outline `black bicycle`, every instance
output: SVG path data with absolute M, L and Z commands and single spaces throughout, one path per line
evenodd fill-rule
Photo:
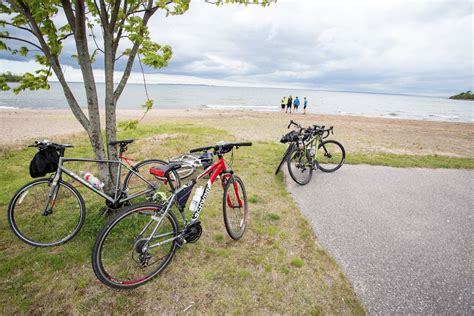
M 290 175 L 295 182 L 301 185 L 307 184 L 311 179 L 313 170 L 319 169 L 324 172 L 333 172 L 339 169 L 345 163 L 345 149 L 340 143 L 334 140 L 324 140 L 331 134 L 333 134 L 333 127 L 325 128 L 325 126 L 314 125 L 311 127 L 305 128 L 293 121 L 290 121 L 289 128 L 293 125 L 297 127 L 298 131 L 292 131 L 283 137 L 282 141 L 286 140 L 290 143 L 277 170 L 277 174 L 280 169 L 282 164 L 286 161 Z
M 74 158 L 64 158 L 65 150 L 74 146 L 67 144 L 58 144 L 47 141 L 38 141 L 28 147 L 36 147 L 40 150 L 37 155 L 47 152 L 58 159 L 54 164 L 54 170 L 46 170 L 54 173 L 48 178 L 40 178 L 25 185 L 16 192 L 10 202 L 8 209 L 8 222 L 14 234 L 27 244 L 40 247 L 53 246 L 67 242 L 77 234 L 84 223 L 86 210 L 84 201 L 78 190 L 71 184 L 63 180 L 63 173 L 67 175 L 106 200 L 106 204 L 109 209 L 118 209 L 133 202 L 140 202 L 151 200 L 160 192 L 164 191 L 168 192 L 172 186 L 180 187 L 179 177 L 176 172 L 171 173 L 170 180 L 149 174 L 150 167 L 160 165 L 167 165 L 166 161 L 156 159 L 146 160 L 134 165 L 123 155 L 127 150 L 127 146 L 135 140 L 130 139 L 110 142 L 111 146 L 119 145 L 119 155 L 117 160 L 105 160 Z M 65 167 L 64 162 L 89 162 L 104 163 L 116 166 L 114 192 L 112 196 L 108 195 L 99 187 L 95 186 Z M 129 170 L 121 186 L 121 175 L 122 167 Z

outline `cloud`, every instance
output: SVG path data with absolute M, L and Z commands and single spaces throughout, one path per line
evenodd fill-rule
M 401 0 L 379 1 L 374 0 L 348 1 L 281 0 L 269 7 L 231 5 L 215 6 L 194 0 L 188 12 L 181 16 L 166 17 L 162 14 L 151 19 L 150 30 L 153 40 L 173 46 L 173 58 L 168 68 L 160 70 L 146 69 L 154 76 L 181 78 L 193 78 L 192 83 L 201 78 L 203 82 L 213 82 L 240 85 L 296 86 L 323 89 L 362 90 L 401 93 L 441 94 L 473 88 L 473 5 L 471 1 L 431 1 Z M 74 59 L 63 59 L 68 64 L 74 66 Z M 102 62 L 99 58 L 96 67 L 100 68 Z M 72 51 L 73 46 L 67 46 L 67 51 Z M 119 64 L 117 70 L 123 69 L 123 64 Z M 8 58 L 3 54 L 0 58 Z

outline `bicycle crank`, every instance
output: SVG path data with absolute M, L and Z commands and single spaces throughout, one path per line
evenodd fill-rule
M 184 238 L 187 243 L 194 243 L 198 241 L 202 233 L 202 227 L 200 221 L 196 221 L 187 227 L 184 234 Z

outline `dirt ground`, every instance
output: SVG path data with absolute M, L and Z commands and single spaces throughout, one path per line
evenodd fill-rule
M 341 141 L 348 151 L 362 151 L 367 152 L 374 151 L 394 153 L 441 155 L 459 157 L 474 157 L 474 123 L 461 123 L 375 118 L 351 116 L 307 114 L 286 114 L 270 112 L 242 111 L 224 111 L 205 109 L 193 110 L 151 110 L 144 119 L 143 124 L 166 121 L 171 122 L 185 121 L 195 125 L 204 125 L 226 130 L 239 139 L 250 140 L 278 141 L 282 135 L 288 132 L 287 127 L 288 123 L 292 119 L 306 126 L 312 124 L 334 126 L 334 134 L 331 138 Z M 82 127 L 75 119 L 69 110 L 25 110 L 0 110 L 0 147 L 24 144 L 33 139 L 53 138 L 60 135 L 82 132 Z M 142 112 L 137 110 L 119 110 L 118 115 L 119 120 L 131 119 L 141 117 Z

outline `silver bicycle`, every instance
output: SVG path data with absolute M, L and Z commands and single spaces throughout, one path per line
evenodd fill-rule
M 71 184 L 63 180 L 64 173 L 98 195 L 104 198 L 109 209 L 118 209 L 133 202 L 142 202 L 151 200 L 156 194 L 163 191 L 167 192 L 180 186 L 179 176 L 174 172 L 169 179 L 149 174 L 149 168 L 167 164 L 167 162 L 158 159 L 146 160 L 134 165 L 123 155 L 127 150 L 127 145 L 135 141 L 131 139 L 110 142 L 111 146 L 119 145 L 119 154 L 117 160 L 103 160 L 79 158 L 64 158 L 65 149 L 74 147 L 69 144 L 58 144 L 47 141 L 37 142 L 29 147 L 36 147 L 40 150 L 53 149 L 58 152 L 59 158 L 56 171 L 48 178 L 40 178 L 25 185 L 17 191 L 11 200 L 8 209 L 8 220 L 10 227 L 16 236 L 29 245 L 40 247 L 52 246 L 64 243 L 73 238 L 79 231 L 84 223 L 86 210 L 84 201 L 78 190 Z M 63 165 L 67 162 L 86 162 L 105 163 L 116 168 L 113 194 L 109 195 L 85 180 Z M 121 186 L 121 174 L 124 167 L 128 172 Z
M 196 170 L 196 169 L 201 168 L 206 169 L 212 164 L 213 160 L 213 152 L 207 152 L 205 153 L 198 153 L 184 154 L 173 157 L 169 159 L 169 163 L 176 163 L 180 164 L 181 168 L 177 170 L 180 179 L 183 180 L 191 176 Z

